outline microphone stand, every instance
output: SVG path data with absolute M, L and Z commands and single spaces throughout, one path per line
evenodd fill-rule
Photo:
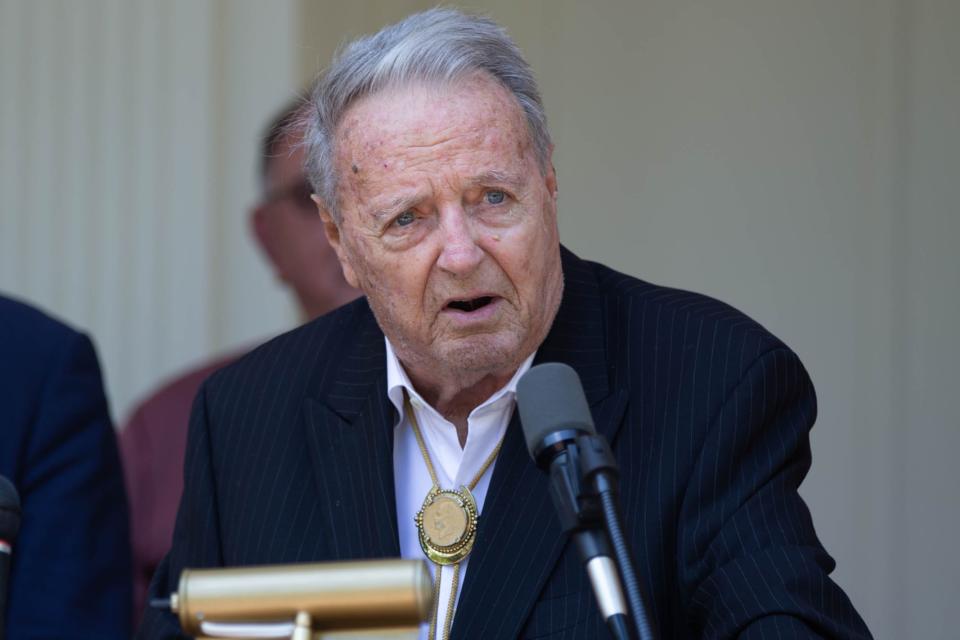
M 618 502 L 618 484 L 619 472 L 614 456 L 605 438 L 596 434 L 581 434 L 576 437 L 576 445 L 581 485 L 580 501 L 585 508 L 596 509 L 596 502 L 599 501 L 606 532 L 613 545 L 616 562 L 626 589 L 630 611 L 640 640 L 654 640 L 657 635 L 651 619 L 645 610 L 643 594 L 637 579 L 627 541 L 623 531 Z M 588 493 L 582 492 L 584 482 L 593 490 Z

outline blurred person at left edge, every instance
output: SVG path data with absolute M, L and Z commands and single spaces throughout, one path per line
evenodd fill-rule
M 22 514 L 20 532 L 14 544 L 6 608 L 6 639 L 11 640 L 26 638 L 130 638 L 131 572 L 127 506 L 115 434 L 110 419 L 94 346 L 87 337 L 25 304 L 0 296 L 0 473 L 12 482 L 19 494 Z
M 297 99 L 284 106 L 267 127 L 260 146 L 260 197 L 250 214 L 251 232 L 278 278 L 295 296 L 302 321 L 313 319 L 359 296 L 359 292 L 346 282 L 336 255 L 327 240 L 322 222 L 310 197 L 312 192 L 304 170 L 304 149 L 301 145 L 303 131 L 298 128 L 304 101 Z M 130 500 L 134 579 L 134 621 L 139 620 L 146 602 L 147 588 L 154 571 L 170 547 L 179 498 L 183 488 L 182 470 L 191 405 L 198 388 L 209 375 L 241 356 L 243 351 L 216 356 L 167 382 L 136 407 L 120 433 L 120 442 Z

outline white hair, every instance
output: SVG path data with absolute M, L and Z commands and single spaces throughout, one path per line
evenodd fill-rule
M 329 69 L 318 79 L 313 90 L 305 124 L 306 164 L 307 173 L 314 190 L 336 220 L 340 219 L 337 195 L 338 177 L 334 162 L 336 129 L 346 111 L 359 99 L 386 89 L 421 82 L 454 82 L 477 72 L 486 72 L 509 90 L 522 110 L 541 169 L 545 172 L 549 163 L 551 144 L 541 97 L 531 70 L 517 46 L 499 25 L 485 17 L 466 14 L 454 9 L 436 8 L 412 15 L 372 35 L 359 38 L 340 50 Z

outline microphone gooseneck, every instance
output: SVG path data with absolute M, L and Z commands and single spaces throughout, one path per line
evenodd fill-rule
M 611 540 L 617 562 L 622 567 L 630 567 L 622 573 L 627 594 L 627 598 L 637 626 L 637 631 L 641 639 L 651 639 L 655 637 L 654 631 L 645 613 L 641 588 L 633 569 L 632 559 L 621 524 L 615 495 L 613 491 L 600 489 L 599 493 L 609 536 Z
M 571 367 L 558 363 L 545 363 L 532 368 L 518 381 L 517 404 L 528 450 L 536 465 L 551 476 L 550 492 L 564 532 L 570 533 L 584 563 L 600 610 L 614 639 L 638 637 L 644 640 L 655 638 L 656 634 L 648 619 L 620 521 L 616 498 L 618 470 L 614 457 L 605 439 L 597 434 L 579 377 Z M 626 605 L 621 580 L 627 585 Z M 628 625 L 628 610 L 634 626 Z

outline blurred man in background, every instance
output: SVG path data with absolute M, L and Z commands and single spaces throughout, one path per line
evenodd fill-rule
M 310 197 L 312 192 L 303 169 L 304 151 L 300 144 L 303 135 L 298 122 L 303 103 L 298 99 L 286 106 L 268 127 L 262 142 L 260 168 L 262 181 L 261 200 L 252 210 L 250 220 L 253 233 L 278 278 L 295 293 L 302 320 L 313 319 L 357 297 L 360 293 L 345 281 L 338 261 L 326 238 L 322 222 Z M 197 389 L 210 374 L 236 359 L 241 353 L 233 353 L 206 363 L 167 383 L 134 409 L 120 436 L 127 486 L 130 498 L 135 590 L 134 605 L 137 619 L 142 611 L 150 578 L 170 545 L 178 503 L 183 486 L 182 470 L 190 410 Z
M 11 562 L 6 605 L 6 638 L 130 638 L 130 554 L 127 511 L 115 433 L 110 418 L 96 355 L 90 339 L 29 306 L 0 296 L 0 474 L 11 481 L 20 497 L 20 530 L 11 547 Z

